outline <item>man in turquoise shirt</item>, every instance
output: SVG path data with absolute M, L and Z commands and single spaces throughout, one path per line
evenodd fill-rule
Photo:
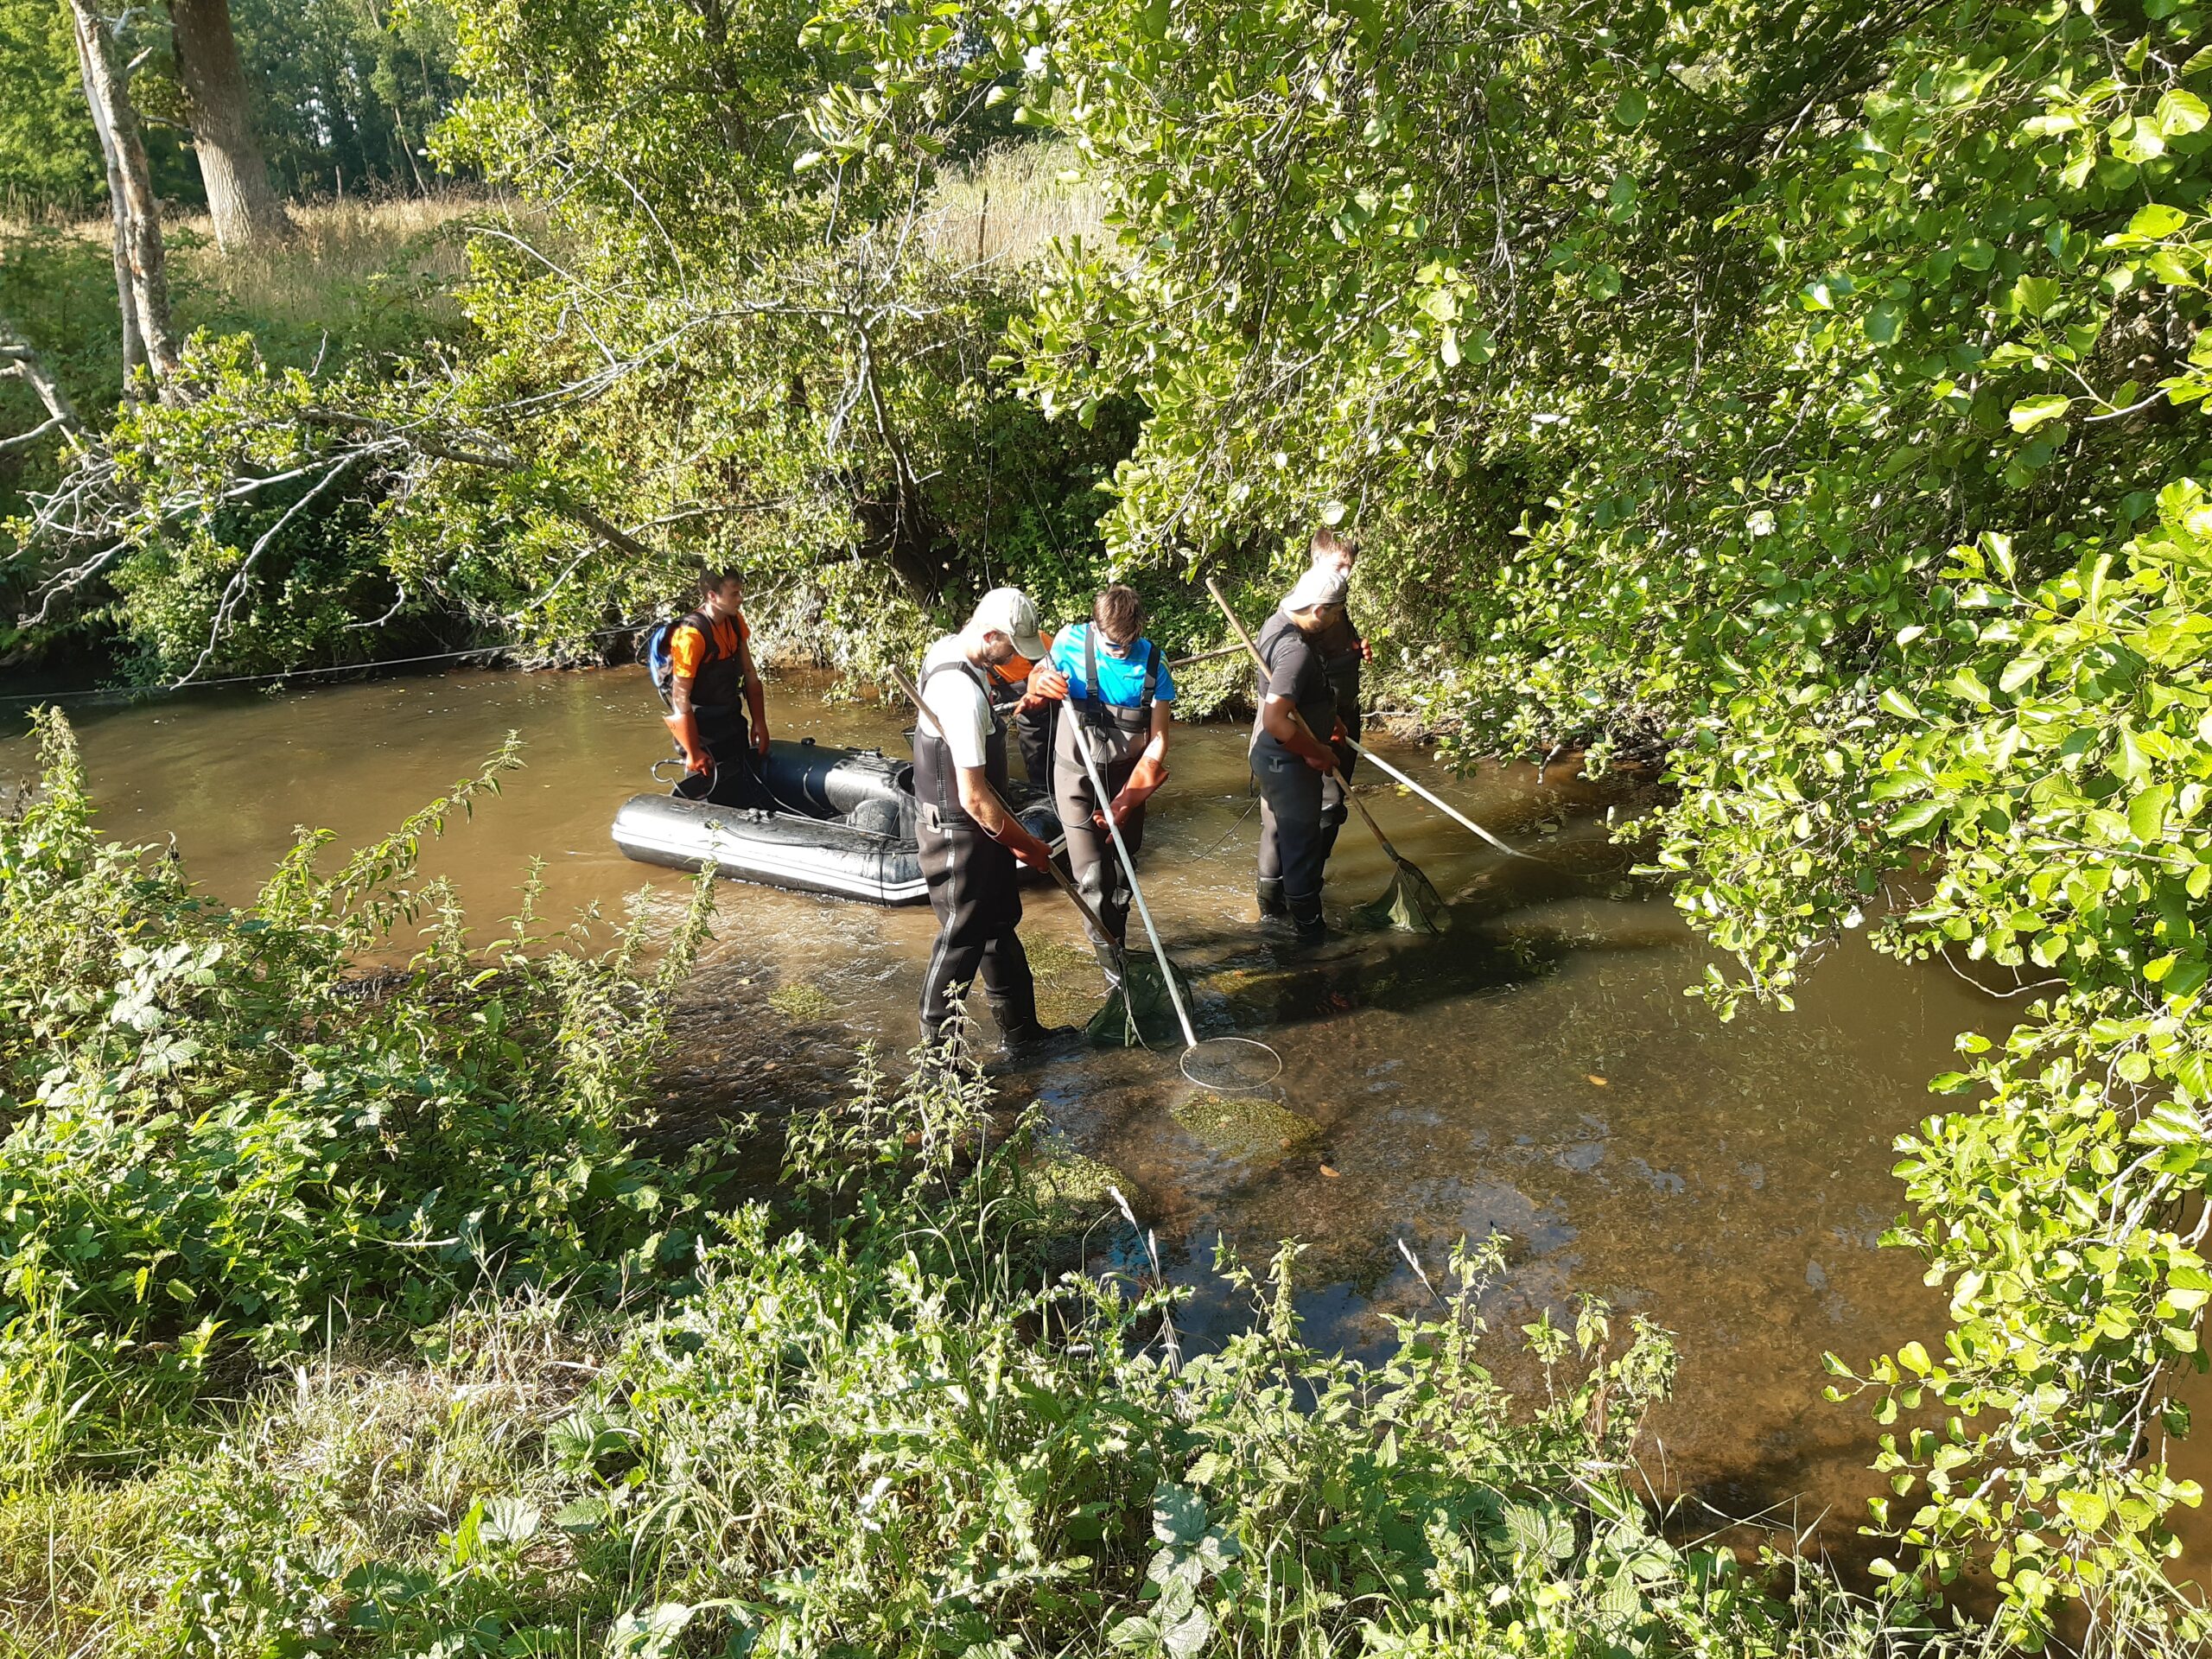
M 1110 815 L 1134 857 L 1141 843 L 1146 801 L 1166 779 L 1166 756 L 1176 689 L 1160 648 L 1141 636 L 1143 606 L 1133 589 L 1116 584 L 1096 596 L 1091 621 L 1063 630 L 1030 682 L 1032 692 L 1066 699 L 1054 748 L 1051 785 L 1076 882 L 1111 934 L 1091 938 L 1111 991 L 1118 987 L 1117 959 L 1126 932 L 1131 887 L 1113 848 L 1106 821 Z M 1094 789 L 1077 744 L 1084 744 L 1106 789 L 1103 801 Z

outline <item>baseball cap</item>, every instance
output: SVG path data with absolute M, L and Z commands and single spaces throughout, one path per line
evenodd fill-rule
M 1348 585 L 1344 575 L 1332 567 L 1313 565 L 1305 572 L 1281 601 L 1281 608 L 1287 613 L 1303 612 L 1322 605 L 1339 605 L 1344 603 Z
M 995 632 L 1008 635 L 1018 655 L 1033 661 L 1044 658 L 1047 650 L 1039 633 L 1039 614 L 1034 602 L 1020 588 L 998 588 L 982 596 L 970 620 L 970 630 L 976 632 Z

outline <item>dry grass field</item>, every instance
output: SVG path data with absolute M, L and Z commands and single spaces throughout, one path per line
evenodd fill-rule
M 1039 143 L 1002 147 L 988 152 L 968 168 L 949 174 L 940 185 L 923 232 L 935 253 L 952 261 L 1020 265 L 1040 257 L 1055 240 L 1079 238 L 1094 245 L 1107 234 L 1103 201 L 1092 186 L 1065 178 L 1073 158 L 1060 144 Z

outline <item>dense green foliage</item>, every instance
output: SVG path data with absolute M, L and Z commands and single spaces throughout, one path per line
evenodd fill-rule
M 429 132 L 454 95 L 453 29 L 449 15 L 433 0 L 386 8 L 350 0 L 231 0 L 232 20 L 252 100 L 250 116 L 280 192 L 293 194 L 374 194 L 383 190 L 423 190 L 433 175 L 423 152 Z M 44 0 L 5 0 L 0 6 L 0 212 L 16 207 L 103 210 L 107 185 L 95 136 L 84 101 L 67 6 Z M 171 60 L 165 12 L 151 7 L 132 22 L 132 54 L 149 54 L 135 78 L 134 97 L 151 119 L 148 136 L 156 185 L 165 197 L 194 205 L 205 200 L 185 130 L 186 101 Z
M 105 189 L 99 152 L 81 89 L 68 10 L 41 0 L 5 0 L 0 6 L 0 86 L 8 89 L 0 100 L 0 201 L 10 196 L 88 199 Z
M 2183 6 L 1559 8 L 1506 18 L 1481 7 L 1198 3 L 1131 10 L 1069 0 L 1046 26 L 1055 74 L 1034 93 L 1096 162 L 1122 235 L 1111 254 L 1070 255 L 1023 338 L 1036 394 L 1066 407 L 1136 385 L 1151 410 L 1112 525 L 1128 557 L 1171 564 L 1342 508 L 1382 545 L 1376 592 L 1433 652 L 1423 703 L 1465 749 L 1655 735 L 1675 746 L 1663 849 L 1688 914 L 1744 964 L 1705 988 L 1725 1012 L 1745 994 L 1784 999 L 1803 962 L 1872 914 L 1878 944 L 1908 956 L 1953 950 L 2001 983 L 2054 988 L 1980 1076 L 1993 1103 L 1928 1123 L 1902 1167 L 1921 1218 L 1902 1230 L 1953 1292 L 1956 1327 L 1938 1359 L 1913 1346 L 1873 1370 L 1883 1411 L 1951 1408 L 1891 1450 L 1900 1584 L 1945 1585 L 1985 1549 L 2005 1594 L 2004 1629 L 2031 1637 L 2065 1599 L 2115 1615 L 2174 1548 L 2161 1517 L 2196 1490 L 2168 1475 L 2161 1436 L 2183 1423 L 2171 1370 L 2196 1357 L 2206 1147 L 2204 804 L 2212 742 L 2197 664 L 2208 632 L 2199 335 L 2208 178 L 2202 13 Z
M 690 1247 L 669 1219 L 684 1178 L 634 1158 L 625 1139 L 657 1052 L 669 988 L 689 965 L 705 898 L 650 982 L 629 972 L 637 936 L 604 960 L 546 947 L 526 904 L 512 936 L 487 955 L 470 949 L 450 894 L 437 884 L 409 887 L 419 845 L 515 762 L 511 753 L 326 876 L 315 868 L 327 836 L 304 837 L 248 907 L 230 910 L 191 887 L 173 859 L 102 841 L 92 826 L 67 727 L 45 720 L 46 794 L 0 827 L 0 1444 L 9 1479 L 88 1456 L 128 1454 L 242 1366 L 315 1350 L 352 1325 L 419 1328 L 486 1287 L 561 1281 L 594 1294 L 663 1275 Z M 400 957 L 400 928 L 423 918 L 428 942 L 400 967 L 363 978 L 364 956 Z

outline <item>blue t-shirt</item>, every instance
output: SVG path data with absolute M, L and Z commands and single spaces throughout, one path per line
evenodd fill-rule
M 1145 671 L 1148 655 L 1148 642 L 1141 638 L 1132 645 L 1128 657 L 1119 656 L 1102 634 L 1096 652 L 1099 684 L 1096 697 L 1110 707 L 1135 708 L 1141 704 Z M 1090 696 L 1084 681 L 1084 642 L 1093 625 L 1085 622 L 1062 630 L 1056 637 L 1047 660 L 1069 680 L 1071 700 Z M 1173 677 L 1163 654 L 1154 689 L 1154 702 L 1172 702 L 1177 696 Z

